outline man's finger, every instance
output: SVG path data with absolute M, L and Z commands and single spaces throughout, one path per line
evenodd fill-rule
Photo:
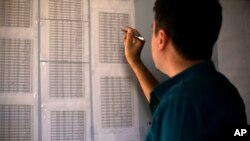
M 131 34 L 133 34 L 131 29 L 129 28 L 128 28 L 126 36 L 127 45 L 130 44 L 133 40 L 133 35 Z

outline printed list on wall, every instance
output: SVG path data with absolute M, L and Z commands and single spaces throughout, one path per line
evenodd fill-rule
M 35 23 L 35 14 L 38 10 L 34 8 L 37 3 L 35 0 L 0 0 L 0 140 L 3 141 L 22 140 L 29 141 L 37 140 L 38 125 L 37 121 L 38 117 L 38 101 L 37 103 L 38 93 L 37 86 L 38 66 L 36 57 L 38 56 L 37 51 L 38 50 L 37 43 L 37 37 L 33 35 L 37 34 L 37 26 Z
M 41 13 L 40 17 L 41 23 L 41 50 L 40 57 L 41 79 L 41 101 L 42 107 L 41 112 L 42 134 L 42 140 L 47 141 L 63 141 L 67 140 L 74 141 L 86 141 L 91 140 L 91 133 L 90 129 L 91 125 L 91 107 L 89 85 L 90 80 L 89 65 L 89 61 L 86 56 L 88 53 L 88 31 L 88 0 L 43 0 L 40 5 Z
M 137 92 L 135 80 L 128 65 L 124 55 L 123 35 L 124 33 L 120 30 L 126 26 L 134 26 L 134 0 L 109 0 L 105 1 L 101 0 L 93 0 L 91 6 L 90 14 L 91 18 L 91 58 L 92 89 L 93 95 L 92 94 L 93 101 L 93 115 L 94 139 L 98 141 L 104 140 L 115 141 L 140 141 L 138 115 L 138 109 Z
M 134 26 L 134 0 L 16 0 L 0 0 L 0 118 L 0 140 L 51 141 L 63 141 L 67 140 L 74 141 L 137 141 L 141 140 L 139 131 L 137 89 L 136 82 L 124 56 L 123 37 L 123 32 L 120 30 L 125 26 Z

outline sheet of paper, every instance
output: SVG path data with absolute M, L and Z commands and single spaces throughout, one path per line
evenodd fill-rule
M 37 57 L 38 48 L 37 43 L 38 39 L 36 35 L 38 30 L 36 19 L 37 8 L 34 8 L 38 1 L 36 0 L 10 0 L 6 1 L 2 0 L 0 2 L 0 74 L 0 140 L 20 140 L 35 141 L 38 137 L 37 133 L 38 131 L 38 107 L 37 103 L 38 99 L 38 68 Z
M 93 0 L 90 11 L 91 19 L 91 65 L 93 101 L 94 137 L 96 141 L 106 140 L 113 141 L 140 141 L 138 115 L 137 84 L 124 56 L 123 35 L 124 33 L 120 30 L 125 26 L 134 26 L 134 8 L 133 1 L 127 0 L 118 1 L 114 0 L 100 1 L 102 0 Z
M 86 141 L 91 140 L 91 109 L 90 86 L 89 59 L 89 39 L 88 4 L 88 0 L 45 0 L 41 2 L 41 50 L 40 67 L 41 71 L 42 119 L 42 134 L 44 141 L 62 140 L 81 141 Z

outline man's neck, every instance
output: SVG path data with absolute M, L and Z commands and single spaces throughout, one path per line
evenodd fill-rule
M 185 60 L 184 61 L 172 62 L 172 64 L 170 68 L 168 73 L 169 77 L 173 77 L 178 74 L 189 68 L 194 65 L 200 63 L 204 61 L 205 60 L 197 60 L 193 61 Z
M 174 47 L 174 46 L 171 42 L 162 53 L 162 54 L 159 55 L 162 56 L 162 60 L 164 60 L 164 62 L 159 65 L 161 65 L 160 68 L 161 68 L 160 70 L 171 78 L 185 70 L 194 65 L 206 61 L 204 60 L 191 60 L 187 59 L 178 53 Z
M 165 65 L 165 72 L 169 77 L 173 77 L 178 74 L 192 66 L 199 63 L 203 62 L 205 60 L 190 60 L 186 59 L 178 54 L 176 51 L 172 50 L 173 52 L 170 54 L 167 55 L 170 56 L 166 59 L 168 60 L 166 64 Z

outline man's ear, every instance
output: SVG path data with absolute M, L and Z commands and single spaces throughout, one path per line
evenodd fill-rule
M 162 29 L 160 29 L 158 33 L 158 37 L 159 35 L 158 40 L 158 46 L 159 44 L 158 49 L 160 50 L 164 50 L 166 47 L 169 41 L 169 37 L 167 33 Z

